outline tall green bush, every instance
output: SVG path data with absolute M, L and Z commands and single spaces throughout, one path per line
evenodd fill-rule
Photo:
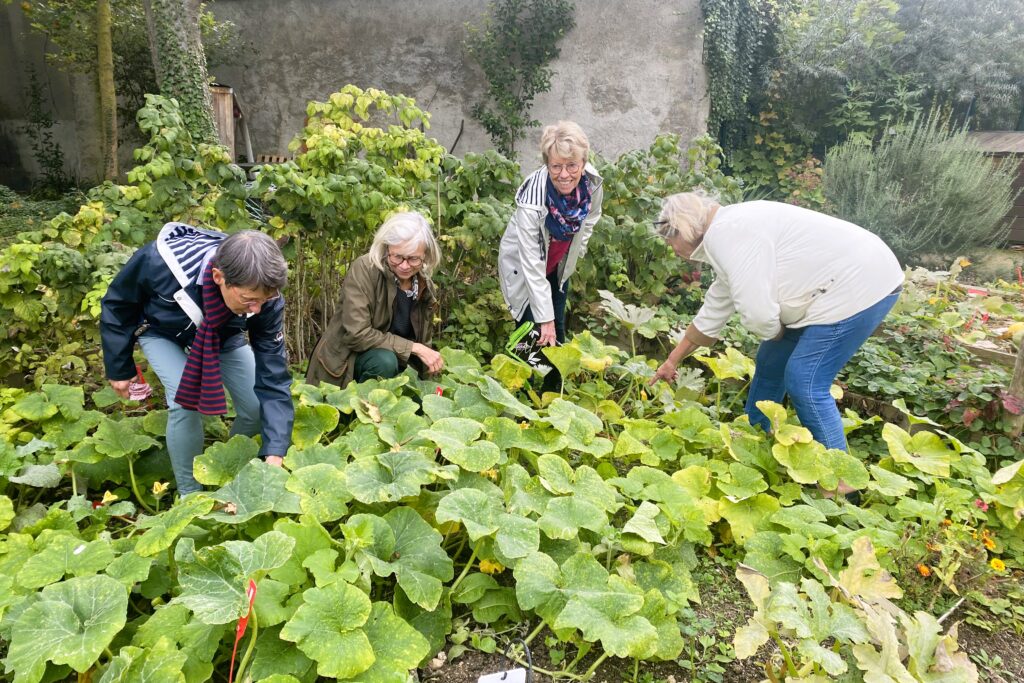
M 1018 164 L 1013 160 L 995 161 L 969 140 L 965 130 L 947 127 L 947 122 L 936 115 L 918 118 L 900 127 L 873 147 L 849 141 L 832 149 L 826 157 L 823 192 L 837 215 L 876 233 L 886 241 L 902 262 L 913 261 L 925 253 L 953 254 L 972 247 L 998 245 L 1005 239 L 1009 228 L 1006 219 L 1016 194 L 1012 186 Z

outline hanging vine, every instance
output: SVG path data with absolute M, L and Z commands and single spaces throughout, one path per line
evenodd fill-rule
M 700 0 L 705 22 L 703 60 L 708 73 L 711 105 L 707 130 L 715 136 L 723 147 L 729 149 L 742 133 L 751 113 L 755 113 L 750 102 L 758 99 L 767 75 L 767 66 L 776 57 L 776 32 L 779 10 L 777 2 L 765 2 L 761 0 Z

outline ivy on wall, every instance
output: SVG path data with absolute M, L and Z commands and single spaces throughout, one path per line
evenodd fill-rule
M 498 0 L 490 5 L 490 13 L 481 26 L 466 25 L 468 34 L 464 44 L 468 53 L 481 67 L 488 82 L 486 95 L 472 107 L 472 116 L 484 126 L 496 148 L 505 156 L 514 157 L 516 142 L 527 129 L 538 126 L 539 122 L 531 118 L 530 112 L 535 96 L 550 90 L 553 71 L 548 65 L 561 53 L 557 43 L 575 26 L 574 7 L 569 0 Z
M 778 24 L 778 3 L 773 1 L 753 0 L 700 0 L 705 23 L 703 58 L 709 78 L 710 111 L 707 130 L 727 149 L 731 149 L 740 137 L 749 120 L 749 114 L 757 112 L 751 102 L 759 98 L 769 65 L 776 55 L 776 28 Z

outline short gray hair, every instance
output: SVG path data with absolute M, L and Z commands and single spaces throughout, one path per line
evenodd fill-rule
M 266 234 L 256 230 L 243 230 L 230 235 L 219 244 L 212 263 L 223 273 L 225 284 L 232 286 L 251 288 L 271 292 L 280 292 L 287 283 L 287 263 L 276 241 Z
M 716 199 L 699 190 L 694 192 L 678 193 L 667 197 L 663 202 L 657 227 L 658 234 L 665 239 L 671 239 L 678 235 L 685 243 L 695 247 L 701 242 L 709 225 L 712 211 L 720 205 Z
M 574 122 L 563 120 L 547 126 L 543 129 L 540 142 L 540 149 L 544 163 L 547 164 L 552 155 L 570 159 L 580 158 L 582 162 L 586 163 L 589 150 L 589 140 L 579 125 Z
M 388 263 L 388 247 L 413 242 L 416 247 L 424 246 L 425 252 L 421 272 L 429 282 L 441 258 L 440 249 L 429 222 L 421 213 L 411 211 L 393 214 L 380 226 L 375 234 L 369 253 L 372 263 L 384 274 L 391 272 Z

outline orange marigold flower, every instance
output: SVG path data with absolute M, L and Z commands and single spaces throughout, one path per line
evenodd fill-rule
M 942 526 L 947 527 L 951 526 L 952 522 L 948 517 L 941 522 Z
M 919 574 L 924 577 L 929 577 L 932 572 L 931 568 L 926 565 L 922 563 L 918 563 L 916 567 Z
M 983 545 L 989 550 L 994 550 L 996 546 L 995 542 L 991 537 L 985 536 L 983 539 Z
M 998 572 L 1004 572 L 1006 569 L 1005 563 L 998 558 L 993 558 L 989 563 L 992 569 Z
M 932 552 L 937 552 L 941 551 L 942 547 L 940 544 L 932 542 L 926 542 L 926 549 Z

